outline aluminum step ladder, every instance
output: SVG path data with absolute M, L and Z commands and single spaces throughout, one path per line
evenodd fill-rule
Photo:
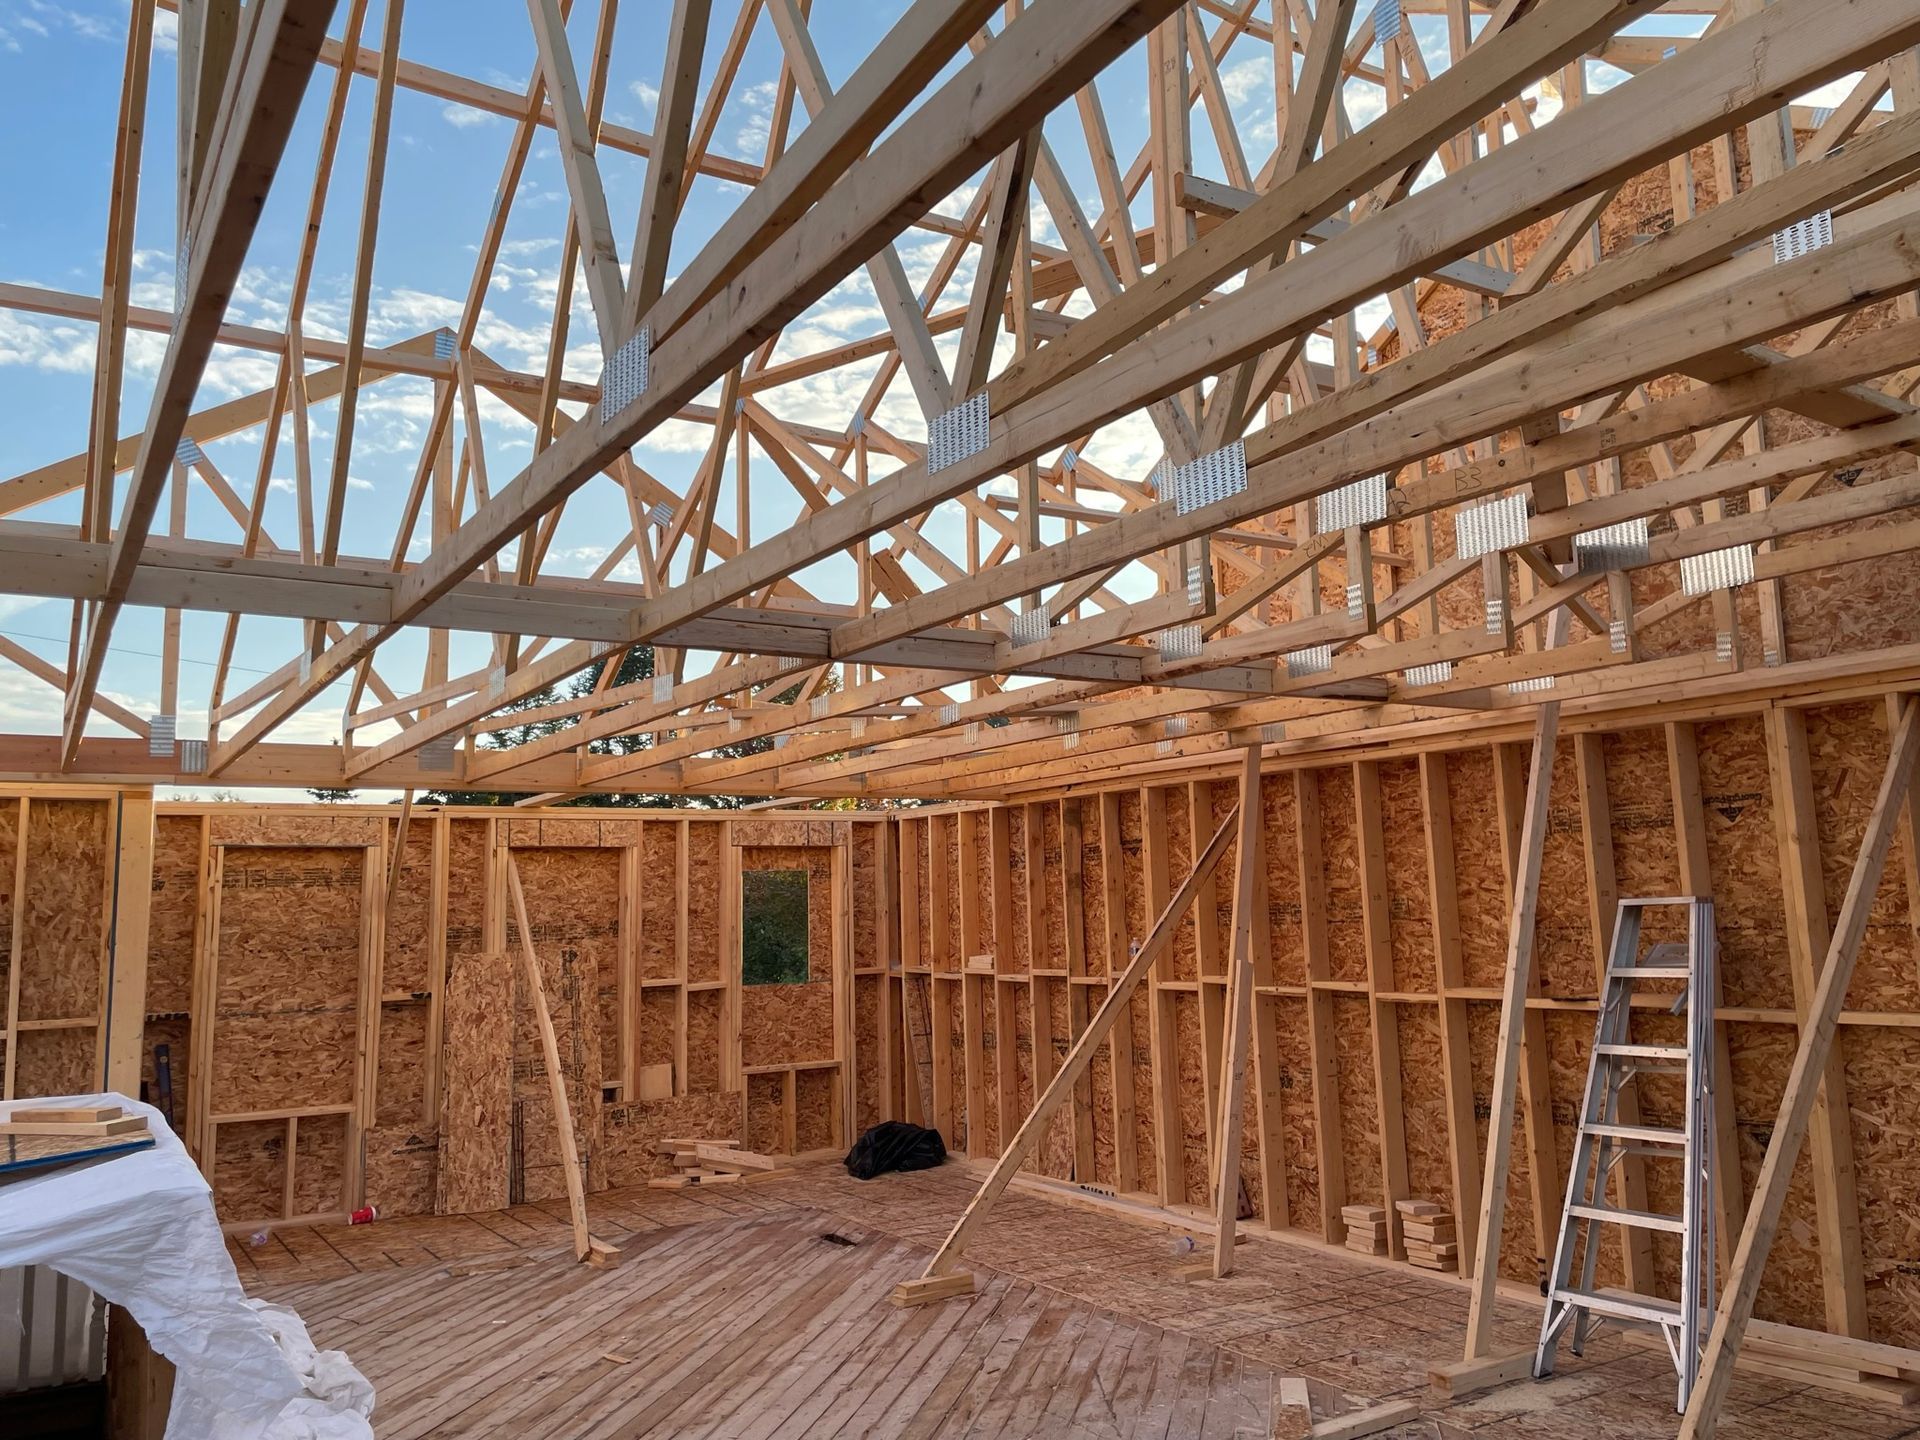
M 1621 900 L 1605 975 L 1585 1093 L 1533 1371 L 1536 1379 L 1551 1375 L 1560 1341 L 1570 1327 L 1576 1356 L 1599 1321 L 1655 1329 L 1666 1341 L 1678 1375 L 1676 1409 L 1683 1413 L 1697 1374 L 1714 1304 L 1713 1164 L 1713 1018 L 1715 946 L 1712 902 L 1695 896 Z M 1596 1286 L 1596 1272 L 1603 1226 L 1663 1233 L 1680 1237 L 1680 1285 L 1677 1300 Z M 1643 1156 L 1655 1165 L 1680 1165 L 1676 1183 L 1683 1199 L 1678 1215 L 1626 1209 L 1608 1195 L 1614 1169 L 1629 1156 Z M 1685 1016 L 1685 1045 L 1635 1043 L 1630 1022 L 1635 989 L 1650 981 L 1684 982 L 1668 1013 Z M 1621 1121 L 1620 1096 L 1644 1074 L 1683 1078 L 1686 1111 L 1682 1128 Z M 1689 940 L 1653 944 L 1641 955 L 1642 916 L 1652 907 L 1685 907 Z

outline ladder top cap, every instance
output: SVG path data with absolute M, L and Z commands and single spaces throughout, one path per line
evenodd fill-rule
M 1669 896 L 1667 897 L 1640 897 L 1620 899 L 1619 903 L 1622 908 L 1631 907 L 1637 908 L 1668 905 L 1687 905 L 1712 903 L 1706 896 Z

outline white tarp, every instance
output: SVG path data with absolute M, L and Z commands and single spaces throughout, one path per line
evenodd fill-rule
M 371 1440 L 372 1388 L 340 1352 L 316 1352 L 296 1315 L 246 1298 L 224 1245 L 207 1183 L 157 1111 L 115 1093 L 13 1104 L 16 1115 L 37 1105 L 115 1105 L 147 1116 L 156 1148 L 96 1162 L 25 1175 L 0 1184 L 0 1267 L 48 1265 L 132 1313 L 156 1351 L 175 1363 L 177 1375 L 166 1440 Z

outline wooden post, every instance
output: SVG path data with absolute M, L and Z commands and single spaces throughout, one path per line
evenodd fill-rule
M 1871 812 L 1806 1020 L 1746 1219 L 1680 1433 L 1680 1440 L 1711 1440 L 1734 1374 L 1734 1363 L 1743 1340 L 1795 1166 L 1810 1125 L 1862 939 L 1920 751 L 1920 700 L 1906 701 L 1881 785 Z
M 151 790 L 124 790 L 117 800 L 117 858 L 112 889 L 112 933 L 103 1064 L 104 1088 L 138 1099 L 142 1068 L 154 836 L 153 799 Z
M 919 1279 L 902 1283 L 893 1293 L 894 1304 L 911 1305 L 972 1291 L 972 1276 L 953 1274 L 966 1244 L 1009 1184 L 1058 1108 L 1073 1091 L 1075 1084 L 1128 1005 L 1139 983 L 1157 957 L 1169 947 L 1185 910 L 1220 861 L 1239 814 L 1237 806 L 1216 832 L 1184 883 L 1162 912 L 1150 932 L 1067 1055 L 1060 1070 L 1005 1147 L 993 1169 Z
M 1491 1343 L 1507 1176 L 1516 1108 L 1519 1052 L 1532 967 L 1537 903 L 1553 764 L 1559 725 L 1559 701 L 1549 700 L 1538 707 L 1516 869 L 1499 1037 L 1495 1058 L 1493 1105 L 1481 1190 L 1475 1250 L 1477 1256 L 1465 1349 L 1468 1361 L 1486 1356 Z
M 532 946 L 530 928 L 521 879 L 511 851 L 502 846 L 509 893 L 519 937 L 522 960 L 540 1034 L 551 1102 L 561 1151 L 572 1224 L 575 1258 L 601 1264 L 615 1263 L 618 1250 L 590 1237 L 584 1195 L 584 1182 L 555 1032 L 546 1000 L 538 959 Z
M 1241 780 L 1227 1011 L 1226 1053 L 1215 1133 L 1214 1199 L 1216 1226 L 1212 1270 L 1215 1279 L 1231 1273 L 1237 1230 L 1243 1101 L 1252 1023 L 1254 925 L 1264 922 L 1264 915 L 1256 916 L 1255 907 L 1264 860 L 1262 815 L 1260 801 L 1260 745 L 1246 747 Z

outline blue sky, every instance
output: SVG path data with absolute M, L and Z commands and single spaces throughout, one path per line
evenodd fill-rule
M 0 209 L 0 279 L 95 295 L 100 285 L 109 168 L 128 15 L 127 0 L 0 0 Z M 375 271 L 370 339 L 380 345 L 456 322 L 513 125 L 403 88 L 398 92 Z M 11 475 L 84 450 L 95 340 L 93 325 L 0 311 L 0 475 Z M 526 168 L 477 339 L 498 363 L 538 372 L 543 361 L 568 201 L 551 131 L 540 132 Z M 427 381 L 396 376 L 363 394 L 346 513 L 345 551 L 385 556 L 418 453 L 432 396 Z M 534 63 L 532 36 L 523 0 L 413 0 L 404 18 L 404 57 L 521 93 Z M 331 71 L 316 71 L 229 318 L 278 330 L 283 325 Z M 150 84 L 133 302 L 170 308 L 175 230 L 173 16 L 161 12 Z M 311 336 L 344 335 L 373 88 L 356 79 L 336 162 L 305 326 Z M 610 72 L 608 119 L 649 128 L 669 5 L 630 3 L 622 7 Z M 762 16 L 715 140 L 720 153 L 760 162 L 780 54 L 771 24 Z M 549 573 L 587 574 L 629 526 L 624 501 L 604 478 L 576 495 L 555 543 Z M 832 79 L 842 82 L 903 9 L 905 0 L 815 0 L 813 30 Z M 884 322 L 865 273 L 855 274 L 788 330 L 780 358 L 879 332 Z M 103 690 L 143 715 L 157 708 L 160 614 L 135 609 L 119 622 Z M 1251 163 L 1257 170 L 1273 144 L 1271 48 L 1243 37 L 1222 68 Z M 781 418 L 843 429 L 879 362 L 872 361 L 773 392 L 765 401 Z M 1099 83 L 1123 166 L 1147 137 L 1145 51 L 1139 46 Z M 222 618 L 189 614 L 184 626 L 180 733 L 200 735 Z M 0 632 L 64 664 L 67 604 L 0 598 Z M 674 490 L 683 489 L 708 441 L 704 429 L 675 423 L 650 436 L 635 458 Z M 230 694 L 282 663 L 297 647 L 296 626 L 253 618 L 243 624 Z M 58 696 L 0 662 L 0 730 L 57 730 Z M 200 407 L 267 387 L 275 370 L 271 355 L 221 347 L 207 372 Z M 497 489 L 530 459 L 531 429 L 501 404 L 482 402 L 488 468 Z M 740 187 L 703 177 L 695 186 L 676 238 L 674 265 L 684 264 L 736 203 Z M 644 160 L 604 149 L 600 160 L 624 262 L 644 179 Z M 1139 478 L 1159 452 L 1144 420 L 1117 424 L 1088 454 L 1104 467 Z M 1090 215 L 1100 208 L 1077 117 L 1068 105 L 1051 119 L 1047 133 Z M 755 539 L 764 539 L 800 512 L 798 497 L 764 458 L 753 472 Z M 164 339 L 140 333 L 131 342 L 121 433 L 141 425 Z M 265 526 L 282 545 L 295 537 L 290 423 L 278 451 Z M 251 492 L 262 436 L 257 429 L 208 446 L 208 455 L 244 497 Z M 576 285 L 567 371 L 590 382 L 600 367 L 584 286 Z M 201 485 L 190 487 L 188 534 L 237 541 L 238 528 Z M 281 739 L 337 739 L 344 688 L 280 731 Z M 382 649 L 382 670 L 403 693 L 419 681 L 422 643 L 405 636 Z M 898 246 L 910 277 L 921 283 L 944 250 L 944 238 L 912 230 Z M 907 385 L 898 381 L 875 418 L 914 440 L 924 429 Z M 829 560 L 800 578 L 824 598 L 852 599 L 851 566 Z M 315 475 L 330 471 L 336 412 L 332 402 L 314 408 Z M 1414 17 L 1412 27 L 1433 70 L 1444 67 L 1445 33 L 1438 18 Z M 1195 172 L 1224 175 L 1204 114 L 1195 110 Z M 925 530 L 956 557 L 965 553 L 955 506 Z M 1379 114 L 1379 92 L 1354 82 L 1346 95 L 1356 126 Z M 707 49 L 710 79 L 737 7 L 720 0 Z M 571 32 L 582 63 L 598 6 L 578 0 Z M 18 518 L 72 523 L 78 507 L 72 497 L 24 512 Z M 456 639 L 454 674 L 483 662 L 484 640 Z M 941 305 L 963 303 L 973 267 L 967 260 Z M 373 0 L 362 43 L 378 44 L 384 0 Z M 1036 211 L 1035 236 L 1052 239 L 1051 221 Z M 960 214 L 970 185 L 939 208 Z M 1144 188 L 1134 215 L 1145 224 L 1152 200 Z M 731 479 L 722 490 L 722 518 L 733 516 Z M 1594 66 L 1594 89 L 1621 77 Z M 1692 32 L 1696 19 L 1654 23 Z

